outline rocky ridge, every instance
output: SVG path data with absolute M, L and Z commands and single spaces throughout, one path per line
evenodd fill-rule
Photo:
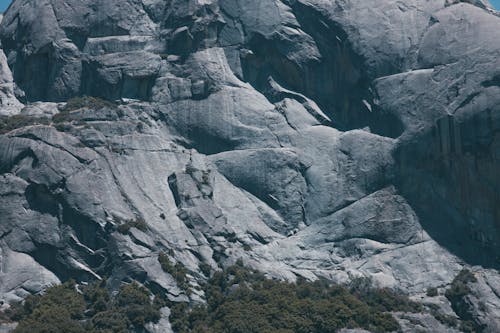
M 89 0 L 15 0 L 5 14 L 0 29 L 3 52 L 0 56 L 0 115 L 12 119 L 33 119 L 33 125 L 11 128 L 0 136 L 0 292 L 3 302 L 12 302 L 69 278 L 85 281 L 107 278 L 111 286 L 132 279 L 166 293 L 172 301 L 203 299 L 196 286 L 207 278 L 200 266 L 208 265 L 214 270 L 239 260 L 274 277 L 287 279 L 324 277 L 341 283 L 364 275 L 372 278 L 375 284 L 404 290 L 416 299 L 438 304 L 446 314 L 455 315 L 443 292 L 465 266 L 477 276 L 465 310 L 490 333 L 500 330 L 500 256 L 499 164 L 500 130 L 500 19 L 486 1 L 300 0 L 182 0 L 114 0 L 105 2 Z M 161 251 L 186 267 L 193 294 L 189 295 L 161 267 L 157 257 Z M 406 330 L 453 331 L 423 314 L 411 320 L 400 318 Z M 110 102 L 77 100 L 87 94 Z M 165 331 L 169 323 L 164 320 L 150 331 Z M 438 297 L 426 296 L 430 287 L 439 289 Z M 119 232 L 123 225 L 132 225 L 127 232 Z

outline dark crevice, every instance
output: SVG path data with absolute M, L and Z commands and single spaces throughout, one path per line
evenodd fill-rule
M 84 48 L 88 38 L 88 32 L 84 29 L 77 27 L 67 27 L 63 28 L 64 31 L 66 36 L 74 43 L 81 52 Z
M 253 233 L 249 233 L 252 238 L 261 244 L 263 244 L 264 245 L 269 243 L 269 241 L 268 241 L 260 235 L 256 233 L 255 233 L 251 232 Z
M 395 156 L 399 169 L 397 184 L 400 190 L 416 212 L 423 227 L 435 241 L 471 265 L 481 265 L 485 267 L 500 268 L 500 223 L 500 209 L 498 205 L 500 201 L 499 180 L 497 171 L 500 161 L 494 153 L 494 139 L 500 131 L 500 122 L 488 111 L 458 119 L 450 114 L 438 120 L 433 128 L 399 144 Z
M 177 143 L 181 145 L 187 149 L 194 149 L 201 153 L 205 155 L 212 155 L 228 151 L 236 150 L 235 149 L 238 145 L 238 143 L 227 139 L 216 136 L 210 133 L 202 128 L 195 127 L 195 125 L 191 125 L 187 130 L 186 136 L 189 141 L 177 141 Z
M 235 174 L 232 172 L 225 172 L 219 169 L 219 171 L 235 186 L 239 188 L 243 189 L 251 194 L 263 202 L 269 207 L 273 210 L 277 212 L 283 212 L 284 208 L 281 204 L 279 200 L 273 196 L 270 189 L 261 181 L 257 181 L 252 177 L 238 177 L 237 173 Z
M 269 101 L 276 104 L 286 99 L 293 99 L 302 104 L 302 105 L 320 124 L 325 125 L 331 125 L 332 121 L 315 106 L 313 102 L 303 95 L 292 91 L 287 90 L 283 88 L 276 83 L 272 77 L 268 78 L 269 84 L 265 93 L 265 94 Z M 289 123 L 289 126 L 296 129 L 293 125 Z M 286 117 L 286 113 L 282 113 Z
M 109 16 L 104 16 L 102 20 L 97 18 L 101 15 L 95 15 L 95 11 L 92 22 L 92 28 L 89 32 L 88 38 L 96 38 L 112 36 L 125 36 L 130 35 L 130 30 L 121 26 L 116 20 Z M 94 11 L 99 10 L 99 8 L 94 8 L 93 7 Z
M 29 253 L 37 263 L 54 273 L 62 282 L 68 281 L 70 279 L 75 279 L 79 281 L 91 281 L 95 279 L 93 275 L 87 271 L 73 268 L 67 261 L 70 255 L 65 248 L 61 248 L 48 244 L 35 243 L 36 251 Z
M 403 131 L 403 127 L 400 121 L 394 116 L 375 110 L 371 110 L 367 103 L 372 104 L 373 98 L 370 86 L 372 81 L 366 68 L 364 58 L 354 51 L 347 34 L 338 23 L 330 20 L 314 9 L 297 1 L 292 6 L 293 11 L 303 30 L 313 38 L 322 56 L 319 60 L 315 58 L 301 63 L 287 57 L 291 45 L 295 41 L 283 40 L 273 34 L 274 40 L 258 34 L 252 35 L 247 45 L 253 52 L 242 58 L 242 66 L 244 77 L 252 86 L 271 100 L 277 99 L 269 85 L 270 76 L 280 85 L 291 91 L 295 91 L 315 101 L 323 112 L 331 119 L 333 127 L 344 131 L 358 128 L 369 127 L 373 133 L 394 138 L 399 136 Z
M 60 249 L 52 245 L 46 244 L 40 244 L 35 242 L 36 247 L 36 251 L 30 254 L 33 258 L 38 263 L 49 270 L 53 273 L 62 281 L 66 281 L 76 276 L 78 272 L 70 270 L 71 269 L 64 264 L 64 255 L 60 254 Z
M 173 195 L 175 203 L 178 208 L 180 208 L 181 204 L 181 200 L 178 189 L 177 184 L 177 178 L 176 174 L 173 174 L 168 177 L 168 184 L 171 191 Z
M 161 26 L 172 31 L 167 37 L 166 44 L 166 49 L 169 54 L 175 54 L 185 58 L 190 54 L 213 46 L 225 23 L 220 18 L 214 5 L 200 5 L 196 10 L 185 10 L 192 15 L 179 16 L 175 11 L 180 9 L 173 6 L 167 6 L 166 18 Z
M 29 206 L 31 210 L 37 211 L 43 214 L 49 214 L 55 217 L 57 217 L 59 213 L 59 205 L 56 199 L 45 185 L 36 184 L 32 183 L 26 188 L 25 192 L 25 196 Z
M 484 87 L 491 87 L 493 86 L 500 87 L 500 75 L 498 75 L 496 76 L 490 80 L 485 81 L 480 84 Z
M 124 75 L 122 80 L 121 87 L 120 98 L 125 98 L 142 100 L 146 101 L 150 100 L 151 92 L 156 80 L 157 76 L 132 77 Z
M 90 281 L 95 279 L 94 275 L 84 269 L 76 268 L 70 258 L 80 261 L 98 274 L 107 274 L 110 270 L 107 251 L 109 238 L 109 233 L 104 230 L 94 221 L 70 206 L 61 196 L 55 195 L 53 189 L 49 189 L 46 185 L 30 184 L 27 188 L 25 193 L 30 209 L 57 217 L 63 225 L 70 226 L 71 230 L 61 227 L 65 240 L 58 245 L 39 243 L 35 244 L 37 250 L 30 254 L 37 262 L 51 271 L 62 281 L 73 279 L 80 281 Z
M 39 159 L 38 158 L 31 148 L 27 148 L 29 149 L 26 149 L 20 153 L 12 160 L 11 161 L 7 160 L 0 161 L 0 174 L 2 174 L 11 171 L 11 169 L 15 166 L 19 164 L 25 159 L 31 159 L 31 166 L 33 169 L 37 168 L 37 167 L 39 163 Z
M 466 99 L 454 110 L 456 111 L 462 108 L 472 102 L 472 100 L 480 94 L 479 92 L 476 92 L 466 97 Z
M 51 61 L 52 57 L 48 50 L 27 56 L 20 52 L 16 56 L 17 58 L 13 69 L 14 81 L 26 94 L 26 99 L 28 102 L 43 101 L 47 100 L 49 87 L 51 78 L 51 70 L 52 66 Z
M 461 144 L 461 148 L 464 153 L 469 153 L 479 157 L 492 158 L 495 154 L 494 147 L 491 146 L 499 132 L 500 134 L 500 121 L 499 117 L 494 115 L 499 111 L 487 109 L 479 114 L 475 114 L 466 121 L 463 121 L 458 124 Z
M 371 132 L 386 137 L 393 138 L 397 138 L 402 135 L 405 129 L 403 122 L 397 116 L 392 113 L 386 111 L 375 105 L 372 105 L 372 112 L 367 114 L 367 118 Z
M 455 0 L 452 2 L 447 2 L 445 3 L 445 7 L 447 7 L 458 4 L 463 3 L 467 3 L 478 7 L 482 9 L 487 9 L 487 7 L 481 1 L 475 0 Z
M 98 250 L 107 246 L 106 238 L 101 227 L 91 218 L 86 216 L 72 207 L 63 200 L 61 202 L 63 209 L 63 223 L 70 226 L 75 232 L 80 242 L 92 250 Z
M 316 101 L 320 106 L 332 119 L 334 123 L 340 123 L 339 130 L 346 130 L 367 127 L 374 133 L 384 136 L 395 138 L 401 135 L 403 131 L 403 125 L 397 118 L 373 106 L 374 97 L 370 88 L 373 78 L 366 65 L 366 61 L 363 56 L 355 52 L 347 33 L 340 24 L 326 17 L 316 9 L 299 1 L 295 1 L 291 7 L 302 29 L 313 38 L 323 58 L 321 65 L 306 77 L 311 77 L 318 81 L 317 86 L 321 89 L 312 90 L 315 86 L 311 84 L 306 85 L 305 95 Z M 372 105 L 371 109 L 367 107 L 366 103 Z M 396 69 L 388 69 L 388 71 L 396 71 Z
M 98 273 L 105 272 L 105 265 L 107 261 L 107 256 L 105 248 L 95 251 L 91 251 L 79 242 L 79 240 L 72 236 L 68 241 L 68 243 L 71 247 L 77 251 L 79 255 L 84 261 L 87 264 L 91 267 L 91 269 Z
M 31 140 L 38 142 L 40 142 L 46 145 L 62 151 L 70 155 L 83 164 L 88 164 L 89 162 L 90 161 L 86 160 L 75 154 L 69 150 L 63 147 L 49 142 L 44 140 L 38 136 L 32 133 L 22 133 L 18 135 L 16 135 L 16 137 L 21 138 L 23 138 Z M 91 121 L 94 119 L 83 119 L 81 120 L 87 121 Z
M 88 60 L 83 61 L 82 74 L 82 78 L 80 84 L 80 95 L 85 95 L 99 97 L 107 100 L 114 101 L 124 98 L 135 99 L 145 101 L 149 101 L 151 97 L 151 92 L 157 78 L 157 75 L 138 76 L 136 77 L 128 76 L 123 73 L 117 83 L 111 83 L 105 80 L 101 73 L 102 69 L 102 65 L 97 61 Z

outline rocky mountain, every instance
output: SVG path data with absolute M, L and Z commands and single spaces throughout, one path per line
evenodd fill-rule
M 6 305 L 70 278 L 83 282 L 106 278 L 110 287 L 132 279 L 167 294 L 171 301 L 203 300 L 197 286 L 208 278 L 203 266 L 216 270 L 240 260 L 272 277 L 290 280 L 325 278 L 342 284 L 358 277 L 371 277 L 376 285 L 401 290 L 421 302 L 433 302 L 451 316 L 469 316 L 488 332 L 500 332 L 500 30 L 500 18 L 487 1 L 417 0 L 15 0 L 2 18 L 0 37 L 3 53 L 0 58 L 0 298 Z M 464 267 L 477 277 L 459 311 L 443 294 Z M 406 331 L 451 332 L 457 331 L 425 315 L 399 318 Z M 161 252 L 186 268 L 193 294 L 188 295 L 171 275 L 164 272 L 157 258 Z M 149 332 L 168 332 L 168 319 L 164 318 Z M 427 296 L 436 287 L 438 296 Z

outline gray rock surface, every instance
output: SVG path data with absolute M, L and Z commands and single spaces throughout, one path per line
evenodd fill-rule
M 0 135 L 0 300 L 11 302 L 71 277 L 84 282 L 108 276 L 111 289 L 131 278 L 166 294 L 171 301 L 200 300 L 204 296 L 195 288 L 207 278 L 200 268 L 203 263 L 216 270 L 239 260 L 274 277 L 293 280 L 300 276 L 313 280 L 322 277 L 345 283 L 356 277 L 371 277 L 377 285 L 401 289 L 422 302 L 432 301 L 426 294 L 428 288 L 445 289 L 463 267 L 472 267 L 477 279 L 469 301 L 473 319 L 494 333 L 499 327 L 500 179 L 498 172 L 500 164 L 500 19 L 485 1 L 293 0 L 117 0 L 110 1 L 42 0 L 14 0 L 0 26 L 0 115 L 47 119 L 43 124 L 25 124 Z M 194 293 L 189 297 L 158 264 L 160 251 L 187 268 Z M 427 314 L 398 316 L 405 331 L 454 332 Z M 88 94 L 113 102 L 65 107 L 68 99 Z M 148 328 L 150 332 L 169 332 L 167 308 L 160 323 Z M 121 233 L 117 227 L 143 220 L 148 227 Z M 443 296 L 432 300 L 444 311 L 452 310 Z
M 4 50 L 0 50 L 0 112 L 0 116 L 11 116 L 17 114 L 22 109 L 23 105 L 19 101 L 15 95 L 16 89 L 16 85 L 13 80 L 12 72 L 8 65 L 6 57 L 3 51 Z M 0 14 L 0 22 L 3 20 L 3 16 L 4 15 Z

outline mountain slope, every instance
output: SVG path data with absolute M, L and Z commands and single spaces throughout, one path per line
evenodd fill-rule
M 428 288 L 445 289 L 465 266 L 478 276 L 468 302 L 475 319 L 493 332 L 500 326 L 500 283 L 498 272 L 500 243 L 499 178 L 500 18 L 478 1 L 412 1 L 236 0 L 116 0 L 103 2 L 91 0 L 16 0 L 5 14 L 0 29 L 0 37 L 8 65 L 2 65 L 2 113 L 6 125 L 0 138 L 0 240 L 2 267 L 0 286 L 2 298 L 8 303 L 70 278 L 85 282 L 106 277 L 112 287 L 129 278 L 166 293 L 173 302 L 204 297 L 195 287 L 207 278 L 200 267 L 207 264 L 214 270 L 240 260 L 272 276 L 287 279 L 324 277 L 342 283 L 360 276 L 371 276 L 376 284 L 400 289 L 426 301 Z M 157 257 L 162 251 L 187 268 L 194 293 L 189 296 L 161 267 Z M 447 299 L 441 295 L 435 301 L 450 312 Z

